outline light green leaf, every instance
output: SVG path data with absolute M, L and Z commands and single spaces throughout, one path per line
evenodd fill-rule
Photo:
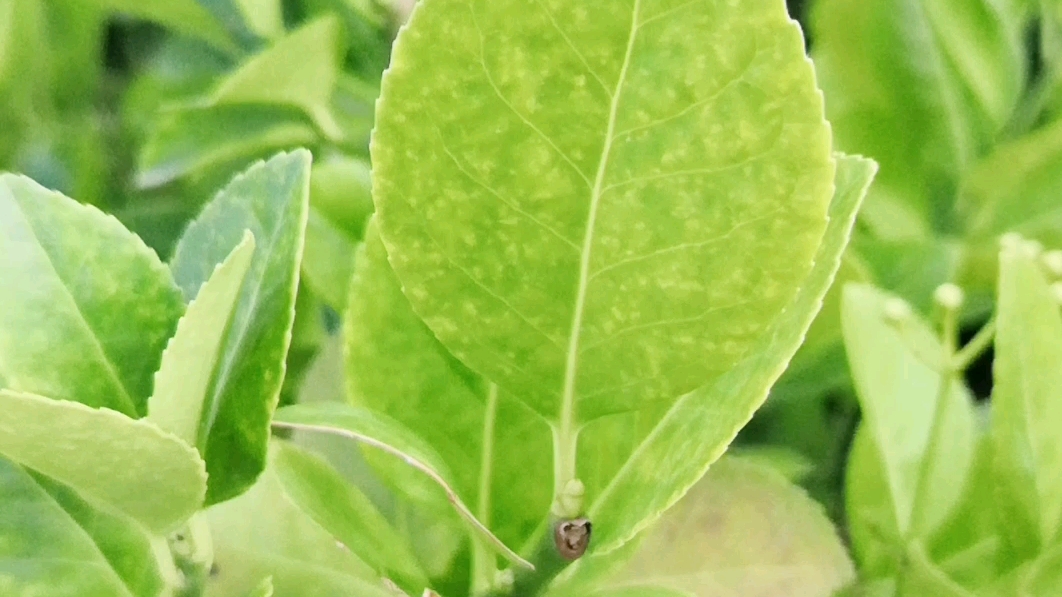
M 962 204 L 971 234 L 986 237 L 995 236 L 1008 231 L 1016 231 L 1056 243 L 1062 241 L 1062 209 L 1058 201 L 1057 190 L 1062 181 L 1062 121 L 1058 120 L 1027 135 L 999 146 L 986 158 L 977 164 L 964 181 Z
M 159 187 L 188 176 L 201 176 L 210 170 L 256 159 L 263 159 L 280 150 L 295 146 L 311 145 L 318 140 L 318 135 L 306 117 L 293 108 L 273 105 L 220 105 L 212 106 L 190 105 L 170 108 L 160 114 L 138 156 L 136 185 L 143 189 Z
M 333 536 L 373 568 L 383 577 L 389 578 L 411 594 L 415 594 L 427 587 L 428 581 L 406 539 L 393 528 L 365 495 L 354 486 L 348 483 L 322 459 L 289 443 L 277 442 L 272 457 L 272 463 L 286 493 L 293 502 Z
M 1062 403 L 1059 399 L 1059 389 L 1062 385 L 1062 316 L 1037 258 L 1024 242 L 1005 244 L 1001 252 L 992 403 L 992 429 L 998 509 L 1001 513 L 1000 528 L 1014 556 L 1026 559 L 1059 541 L 1062 528 L 1062 450 Z
M 332 222 L 322 215 L 320 211 L 311 207 L 307 223 L 304 253 L 301 265 L 305 281 L 322 300 L 338 312 L 342 312 L 346 304 L 349 283 L 354 267 L 354 257 L 357 239 L 349 236 Z
M 903 597 L 921 597 L 925 596 L 942 597 L 975 597 L 972 593 L 956 583 L 935 565 L 921 547 L 915 547 L 909 551 L 902 577 L 899 584 L 899 594 Z
M 165 343 L 172 334 L 183 308 L 172 278 L 157 256 L 114 218 L 44 188 L 27 178 L 0 174 L 0 327 L 0 374 L 9 388 L 109 408 L 134 417 L 143 414 Z
M 213 104 L 279 104 L 297 108 L 305 112 L 325 135 L 333 139 L 342 138 L 343 131 L 335 119 L 330 105 L 339 67 L 339 21 L 333 16 L 325 16 L 310 22 L 276 41 L 272 46 L 249 59 L 220 83 L 212 96 Z
M 646 593 L 638 592 L 631 595 L 655 595 L 654 590 L 664 589 L 695 597 L 713 597 L 724 595 L 827 597 L 854 578 L 854 569 L 835 530 L 819 504 L 772 470 L 739 458 L 725 457 L 713 465 L 706 475 L 645 534 L 632 558 L 600 586 L 609 590 L 591 592 L 585 588 L 559 589 L 557 595 L 617 595 L 612 587 L 645 587 Z
M 90 0 L 102 8 L 123 13 L 153 21 L 177 32 L 204 40 L 219 49 L 234 55 L 239 51 L 223 26 L 197 0 L 168 0 L 164 2 L 144 2 L 140 0 Z
M 561 443 L 572 444 L 577 426 L 603 414 L 670 402 L 734 367 L 769 328 L 806 277 L 825 226 L 835 164 L 830 153 L 831 138 L 799 29 L 778 1 L 732 3 L 641 0 L 587 4 L 547 0 L 531 4 L 515 0 L 423 0 L 399 36 L 382 87 L 372 145 L 373 185 L 381 233 L 392 264 L 415 310 L 456 357 L 557 424 Z
M 256 249 L 225 338 L 205 404 L 209 405 L 200 421 L 197 446 L 206 461 L 210 479 L 207 495 L 208 505 L 233 497 L 252 484 L 265 465 L 270 418 L 275 409 L 284 376 L 284 364 L 290 342 L 296 292 L 308 207 L 309 152 L 302 150 L 277 155 L 264 163 L 257 163 L 232 180 L 188 227 L 179 242 L 170 267 L 187 300 L 193 298 L 214 271 L 242 240 L 246 230 L 250 230 L 256 240 Z
M 889 296 L 869 286 L 852 284 L 845 288 L 842 311 L 842 322 L 849 365 L 861 407 L 863 421 L 870 444 L 867 459 L 853 461 L 850 466 L 869 466 L 876 472 L 868 478 L 882 477 L 867 488 L 850 485 L 848 497 L 850 523 L 855 527 L 861 523 L 862 502 L 881 503 L 882 496 L 875 493 L 881 487 L 886 488 L 891 510 L 888 525 L 902 537 L 927 538 L 947 519 L 961 498 L 973 460 L 976 440 L 971 397 L 959 379 L 951 380 L 947 391 L 942 423 L 934 429 L 934 419 L 941 390 L 941 374 L 919 359 L 924 356 L 942 357 L 943 350 L 932 329 L 913 314 L 903 324 L 903 333 L 886 319 L 886 306 Z M 938 433 L 938 450 L 933 461 L 925 463 L 933 432 Z M 924 467 L 928 467 L 924 487 L 919 487 Z M 920 491 L 923 497 L 920 503 L 916 497 Z
M 594 527 L 593 551 L 605 552 L 617 548 L 647 526 L 678 500 L 702 476 L 709 465 L 718 458 L 766 397 L 770 387 L 778 378 L 797 349 L 816 314 L 838 268 L 859 206 L 876 169 L 872 161 L 854 157 L 841 157 L 838 161 L 837 192 L 830 211 L 830 224 L 815 259 L 815 266 L 798 294 L 772 329 L 740 364 L 713 383 L 681 397 L 667 412 L 632 454 L 609 485 L 595 500 L 589 511 Z
M 347 437 L 400 458 L 407 464 L 424 474 L 443 490 L 458 513 L 481 538 L 506 558 L 527 568 L 533 569 L 532 565 L 514 552 L 496 537 L 475 516 L 455 492 L 451 478 L 441 457 L 420 438 L 397 422 L 382 414 L 342 404 L 321 403 L 288 406 L 278 410 L 273 425 L 283 428 L 330 433 Z
M 248 593 L 247 592 L 246 597 L 272 597 L 274 590 L 271 576 L 266 578 Z
M 879 237 L 890 238 L 926 236 L 937 205 L 951 200 L 960 176 L 987 147 L 1006 122 L 1020 98 L 1026 79 L 1023 12 L 1014 10 L 1009 2 L 992 0 L 822 0 L 814 3 L 810 18 L 816 71 L 827 100 L 827 112 L 840 150 L 868 155 L 881 163 L 881 176 L 869 196 L 863 219 Z
M 229 597 L 249 592 L 260 584 L 263 577 L 271 576 L 276 595 L 288 597 L 333 597 L 337 595 L 355 595 L 359 597 L 394 597 L 383 586 L 371 568 L 340 543 L 295 504 L 287 494 L 274 469 L 269 466 L 249 490 L 237 498 L 211 507 L 206 513 L 213 539 L 215 568 L 207 583 L 205 597 Z
M 154 531 L 161 532 L 170 530 L 188 518 L 202 505 L 206 482 L 203 463 L 194 449 L 146 421 L 131 419 L 112 410 L 91 408 L 79 403 L 52 399 L 0 389 L 0 453 L 18 463 L 62 482 L 96 504 L 130 516 Z
M 208 422 L 215 405 L 211 401 L 210 387 L 220 361 L 220 351 L 227 337 L 238 297 L 254 253 L 255 244 L 253 235 L 247 230 L 242 241 L 214 271 L 189 306 L 178 324 L 176 332 L 163 354 L 161 366 L 155 377 L 155 391 L 148 403 L 148 420 L 193 446 L 199 445 L 200 431 L 205 418 Z
M 549 427 L 544 421 L 511 396 L 495 391 L 493 411 L 487 406 L 491 399 L 491 384 L 456 360 L 414 313 L 390 267 L 374 221 L 369 222 L 364 245 L 358 252 L 345 322 L 346 364 L 350 401 L 394 418 L 434 448 L 453 474 L 454 490 L 468 503 L 474 505 L 479 516 L 505 543 L 517 545 L 524 541 L 548 511 L 552 492 L 552 459 Z M 396 488 L 408 494 L 417 490 L 407 477 L 409 467 L 393 459 L 375 458 L 366 454 Z M 492 438 L 483 438 L 488 418 L 493 425 Z M 486 474 L 487 493 L 482 496 L 480 484 Z M 486 517 L 481 501 L 486 500 Z M 490 458 L 484 463 L 487 447 Z M 438 491 L 429 494 L 438 499 Z
M 284 31 L 282 4 L 281 0 L 234 0 L 242 15 L 247 26 L 259 36 L 270 39 L 280 36 Z
M 106 564 L 120 577 L 130 593 L 139 597 L 168 595 L 168 587 L 178 584 L 177 571 L 164 539 L 150 536 L 140 524 L 128 517 L 111 513 L 93 506 L 84 500 L 74 491 L 41 474 L 27 471 L 33 479 L 85 534 L 89 537 L 106 560 Z M 39 535 L 35 535 L 32 540 L 40 543 Z M 0 530 L 0 536 L 11 536 Z M 0 466 L 16 466 L 8 463 Z M 0 498 L 0 503 L 8 503 Z
M 140 597 L 146 593 L 134 593 L 113 568 L 90 534 L 85 532 L 37 482 L 30 474 L 11 462 L 0 458 L 0 530 L 0 595 L 45 595 L 59 597 Z

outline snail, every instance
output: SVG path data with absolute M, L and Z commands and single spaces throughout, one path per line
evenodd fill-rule
M 589 544 L 591 533 L 591 522 L 585 518 L 576 518 L 578 519 L 563 520 L 557 523 L 554 529 L 554 537 L 555 545 L 560 555 L 565 559 L 571 561 L 578 559 L 584 554 Z

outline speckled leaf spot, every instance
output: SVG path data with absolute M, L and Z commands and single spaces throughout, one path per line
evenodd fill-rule
M 399 38 L 383 85 L 372 146 L 374 199 L 388 256 L 416 312 L 454 355 L 564 429 L 597 416 L 679 396 L 732 367 L 772 323 L 806 276 L 825 226 L 834 170 L 829 129 L 798 27 L 787 16 L 783 0 L 621 0 L 587 3 L 558 0 L 422 0 Z

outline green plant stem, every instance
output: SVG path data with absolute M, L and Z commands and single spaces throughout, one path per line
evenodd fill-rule
M 490 383 L 484 419 L 482 441 L 481 462 L 477 501 L 477 517 L 481 522 L 489 527 L 490 523 L 492 466 L 493 466 L 493 449 L 498 396 L 498 386 Z M 494 553 L 479 537 L 473 536 L 472 569 L 472 591 L 474 595 L 482 595 L 491 589 L 497 570 L 497 561 Z
M 956 361 L 955 356 L 958 339 L 957 309 L 944 309 L 942 325 L 942 353 L 939 385 L 926 450 L 920 464 L 912 512 L 912 519 L 906 534 L 908 541 L 918 537 L 925 523 L 924 514 L 927 505 L 929 480 L 932 466 L 939 459 L 940 443 L 949 403 L 953 380 L 957 370 L 952 367 Z
M 578 435 L 578 429 L 573 426 L 558 425 L 552 427 L 554 443 L 554 509 L 563 508 L 565 501 L 565 492 L 569 482 L 577 479 L 576 470 Z M 575 517 L 579 512 L 558 511 L 553 513 L 559 517 Z
M 953 371 L 958 372 L 965 371 L 991 344 L 994 340 L 994 336 L 996 328 L 996 322 L 993 317 L 985 324 L 965 346 L 954 355 L 952 369 Z

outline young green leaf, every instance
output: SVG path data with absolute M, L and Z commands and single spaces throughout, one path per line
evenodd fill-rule
M 278 409 L 273 425 L 283 428 L 330 433 L 344 436 L 381 450 L 401 459 L 408 465 L 423 473 L 443 490 L 460 515 L 477 534 L 493 548 L 511 561 L 527 568 L 534 568 L 531 564 L 519 556 L 496 537 L 475 516 L 455 492 L 451 478 L 441 457 L 420 438 L 397 422 L 382 414 L 342 404 L 328 403 L 294 405 Z
M 134 420 L 109 409 L 93 409 L 80 403 L 46 398 L 30 394 L 0 390 L 0 454 L 24 466 L 44 474 L 72 488 L 94 503 L 129 516 L 156 532 L 169 531 L 192 515 L 202 505 L 206 482 L 203 462 L 193 448 L 144 420 Z
M 971 234 L 988 238 L 1011 231 L 1058 242 L 1062 239 L 1062 213 L 1056 191 L 1062 178 L 1062 120 L 1058 120 L 1022 137 L 998 146 L 993 153 L 977 164 L 964 181 L 962 205 Z
M 201 3 L 194 0 L 170 0 L 160 3 L 135 0 L 90 0 L 102 8 L 125 13 L 152 21 L 181 33 L 204 40 L 218 49 L 234 54 L 238 52 L 237 47 L 224 28 Z
M 156 188 L 190 176 L 201 176 L 212 169 L 264 158 L 285 148 L 311 145 L 319 139 L 310 121 L 298 111 L 287 106 L 267 105 L 186 105 L 170 107 L 160 115 L 147 140 L 140 149 L 137 164 L 136 185 L 142 189 Z
M 975 448 L 975 432 L 971 397 L 959 379 L 952 379 L 942 397 L 941 373 L 920 359 L 943 357 L 943 348 L 931 329 L 912 314 L 901 322 L 889 323 L 885 308 L 891 297 L 866 285 L 849 285 L 845 289 L 842 311 L 842 322 L 849 365 L 861 407 L 864 425 L 873 449 L 868 450 L 867 460 L 852 461 L 873 467 L 883 478 L 891 508 L 889 527 L 901 537 L 926 539 L 947 519 L 960 499 L 972 464 Z M 869 488 L 850 486 L 848 497 L 850 522 L 856 527 L 860 521 L 863 500 L 879 505 L 885 496 L 876 494 L 880 481 Z M 938 426 L 934 422 L 940 399 L 947 400 L 942 412 L 943 419 Z M 938 445 L 937 454 L 928 456 L 926 449 L 934 440 Z
M 561 586 L 549 595 L 616 595 L 614 587 L 644 587 L 648 592 L 665 589 L 689 596 L 744 595 L 826 597 L 855 577 L 853 567 L 835 530 L 819 505 L 803 492 L 770 469 L 738 458 L 726 457 L 716 462 L 702 479 L 642 537 L 632 558 L 598 586 Z
M 157 256 L 114 218 L 44 188 L 27 178 L 0 174 L 0 271 L 4 272 L 0 292 L 0 374 L 9 388 L 116 410 L 132 417 L 143 414 L 165 342 L 172 334 L 183 308 L 172 278 Z
M 279 39 L 269 48 L 251 58 L 221 82 L 212 96 L 212 104 L 276 104 L 294 107 L 303 110 L 324 134 L 333 139 L 340 139 L 344 133 L 331 111 L 331 101 L 339 68 L 338 44 L 339 22 L 334 16 L 325 16 L 310 22 Z
M 210 417 L 215 405 L 211 403 L 210 387 L 220 363 L 220 351 L 228 335 L 237 300 L 254 253 L 254 236 L 247 230 L 242 241 L 215 270 L 188 307 L 163 355 L 162 363 L 155 380 L 155 391 L 148 403 L 148 420 L 193 446 L 200 445 L 202 422 L 207 421 L 206 434 L 210 433 Z
M 0 578 L 0 595 L 75 595 L 79 597 L 141 597 L 150 593 L 135 591 L 140 585 L 129 586 L 112 566 L 94 539 L 95 534 L 86 532 L 27 471 L 0 457 L 0 538 L 0 564 L 5 569 Z M 132 558 L 133 545 L 125 544 L 123 549 L 129 549 L 128 557 Z M 116 537 L 111 538 L 115 545 L 122 541 Z
M 271 576 L 276 595 L 295 597 L 326 597 L 338 595 L 355 595 L 359 597 L 393 597 L 383 586 L 373 569 L 341 544 L 291 500 L 273 467 L 268 467 L 249 490 L 236 498 L 214 506 L 206 511 L 214 546 L 214 569 L 207 583 L 205 597 L 229 597 L 249 592 L 260 584 L 263 577 Z
M 920 546 L 909 550 L 899 585 L 900 594 L 906 596 L 961 597 L 974 597 L 973 593 L 959 585 L 935 565 Z
M 878 236 L 886 238 L 917 237 L 928 234 L 933 205 L 955 191 L 960 174 L 980 155 L 1007 121 L 1020 97 L 1026 78 L 1022 11 L 1013 10 L 1012 3 L 989 0 L 946 0 L 931 2 L 909 2 L 905 0 L 821 0 L 815 3 L 810 16 L 817 76 L 827 99 L 827 112 L 840 150 L 870 155 L 881 163 L 881 174 L 861 217 Z
M 856 213 L 876 170 L 874 162 L 858 157 L 839 157 L 838 162 L 836 194 L 830 210 L 830 223 L 815 259 L 815 266 L 798 294 L 772 329 L 740 364 L 713 383 L 683 396 L 671 407 L 629 458 L 609 485 L 593 502 L 588 514 L 594 522 L 594 538 L 591 550 L 602 553 L 617 548 L 647 526 L 678 500 L 704 473 L 707 468 L 722 452 L 765 399 L 772 384 L 776 381 L 799 346 L 833 280 L 850 234 Z
M 1058 306 L 1035 254 L 1021 241 L 1004 245 L 1001 252 L 992 403 L 992 430 L 1000 528 L 1015 557 L 1027 559 L 1059 541 L 1062 528 L 1062 461 L 1056 456 L 1062 452 L 1062 403 L 1059 399 L 1059 390 L 1062 386 L 1062 320 Z
M 550 429 L 543 420 L 510 396 L 495 390 L 493 412 L 489 407 L 493 386 L 454 358 L 415 314 L 390 266 L 373 219 L 367 228 L 365 242 L 357 254 L 345 322 L 346 368 L 351 402 L 394 418 L 434 448 L 452 472 L 455 492 L 472 505 L 492 531 L 510 545 L 524 541 L 549 509 L 552 489 Z M 409 468 L 402 463 L 365 454 L 398 489 L 411 489 L 400 472 Z M 487 424 L 492 425 L 491 437 L 483 437 Z M 488 502 L 485 517 L 481 501 Z
M 373 184 L 381 234 L 391 262 L 416 312 L 455 356 L 556 424 L 560 453 L 574 450 L 577 427 L 603 414 L 670 402 L 732 368 L 768 329 L 802 284 L 824 230 L 834 171 L 830 134 L 799 29 L 779 2 L 657 2 L 650 0 L 598 3 L 501 0 L 423 0 L 399 36 L 383 84 L 372 142 Z M 577 471 L 560 471 L 561 486 Z M 558 464 L 567 469 L 576 464 L 562 455 Z
M 170 267 L 187 300 L 194 298 L 216 268 L 242 240 L 246 229 L 254 235 L 256 247 L 211 379 L 199 428 L 197 445 L 210 473 L 207 501 L 208 505 L 233 497 L 252 484 L 265 465 L 270 419 L 274 411 L 284 376 L 284 362 L 290 344 L 296 292 L 307 214 L 310 153 L 304 150 L 279 155 L 240 174 L 212 200 L 186 230 L 178 244 Z
M 405 537 L 392 527 L 366 496 L 346 481 L 322 459 L 289 443 L 277 441 L 272 454 L 272 465 L 288 497 L 304 512 L 384 577 L 388 578 L 412 594 L 422 591 L 429 583 Z

